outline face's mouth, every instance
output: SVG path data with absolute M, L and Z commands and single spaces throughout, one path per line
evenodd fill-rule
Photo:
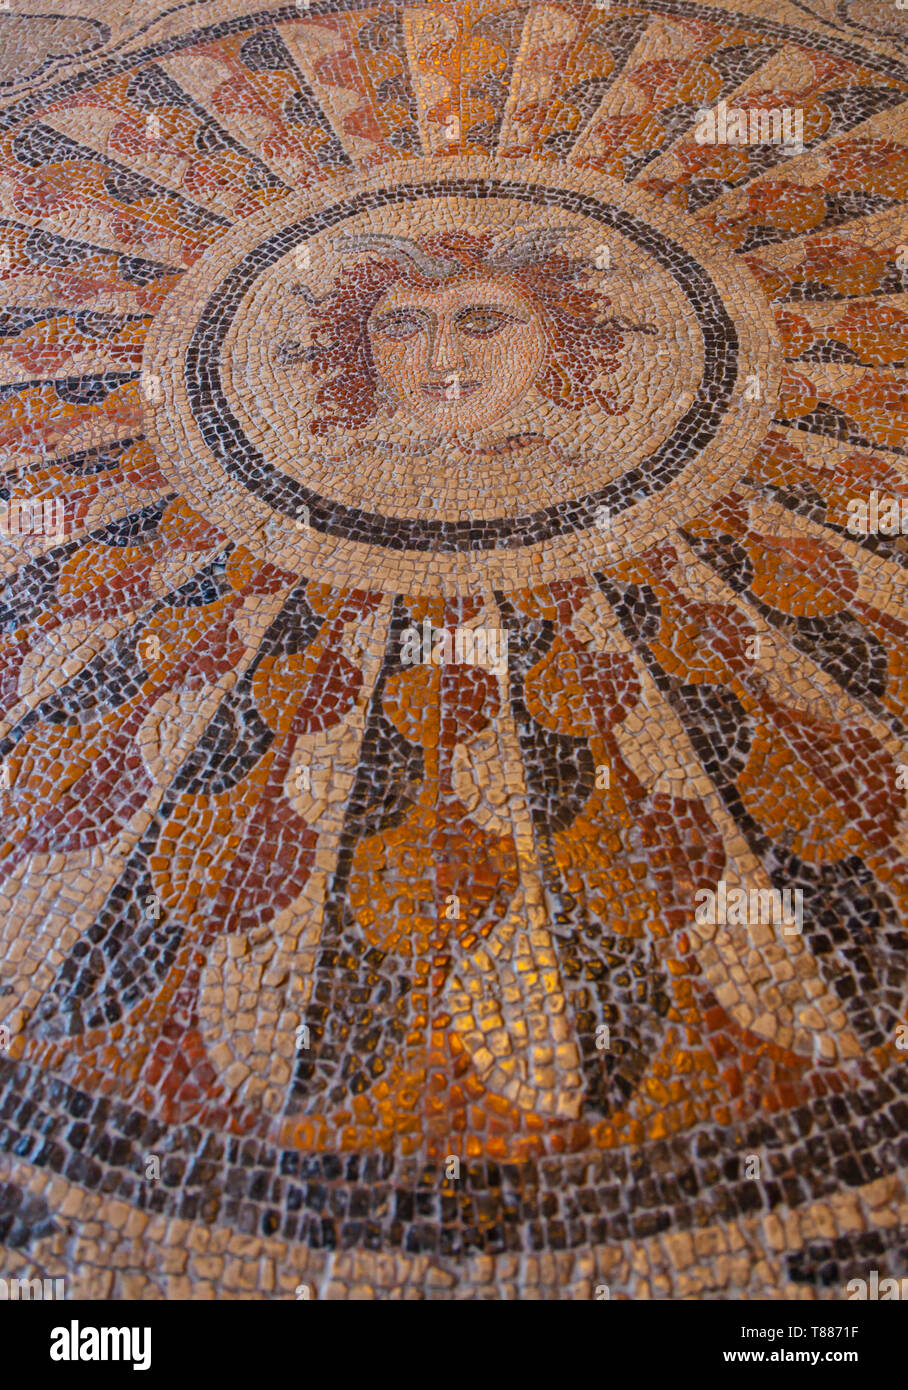
M 420 388 L 423 394 L 433 400 L 448 403 L 454 403 L 472 394 L 484 384 L 477 380 L 465 380 L 457 378 L 449 378 L 439 381 L 425 381 L 420 384 Z

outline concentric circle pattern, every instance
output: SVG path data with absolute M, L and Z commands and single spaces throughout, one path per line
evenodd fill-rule
M 58 14 L 0 16 L 0 181 L 0 553 L 3 559 L 0 691 L 0 1230 L 11 1268 L 67 1278 L 74 1297 L 311 1297 L 844 1298 L 849 1279 L 904 1272 L 908 935 L 906 931 L 908 396 L 908 30 L 895 0 L 767 0 L 708 6 L 685 0 L 325 0 L 259 9 L 237 1 L 104 7 L 103 22 L 64 0 Z

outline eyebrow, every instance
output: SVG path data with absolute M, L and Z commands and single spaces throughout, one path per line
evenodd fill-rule
M 525 316 L 520 313 L 496 304 L 482 303 L 475 303 L 465 306 L 456 312 L 456 318 L 462 317 L 465 313 L 481 312 L 501 315 L 502 317 L 526 321 Z
M 411 306 L 401 305 L 384 310 L 376 316 L 376 322 L 380 322 L 389 318 L 404 316 L 420 316 L 426 318 L 430 317 L 430 311 L 421 308 L 417 306 Z

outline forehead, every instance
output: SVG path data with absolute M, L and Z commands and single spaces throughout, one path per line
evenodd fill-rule
M 532 303 L 505 278 L 479 274 L 435 288 L 420 289 L 400 282 L 391 287 L 376 306 L 375 313 L 395 308 L 410 306 L 431 310 L 438 314 L 452 313 L 460 309 L 479 305 L 515 309 L 532 314 Z

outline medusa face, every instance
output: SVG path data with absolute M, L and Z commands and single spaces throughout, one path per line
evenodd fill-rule
M 532 303 L 503 277 L 477 276 L 435 289 L 417 289 L 404 282 L 394 285 L 375 306 L 368 323 L 369 339 L 376 370 L 396 403 L 416 419 L 445 433 L 480 430 L 497 420 L 527 391 L 545 362 L 545 337 L 540 318 Z

